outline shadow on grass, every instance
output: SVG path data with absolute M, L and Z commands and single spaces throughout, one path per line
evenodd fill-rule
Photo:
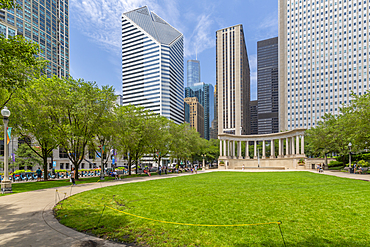
M 128 229 L 128 223 L 127 216 L 123 215 L 118 215 L 113 211 L 103 207 L 99 208 L 99 207 L 90 208 L 90 207 L 78 209 L 63 209 L 63 204 L 69 205 L 68 201 L 65 201 L 58 204 L 54 209 L 54 214 L 56 218 L 60 223 L 77 231 L 104 239 L 120 243 L 131 246 L 136 246 L 136 240 Z
M 289 241 L 285 240 L 286 246 L 306 246 L 319 247 L 324 246 L 331 247 L 335 246 L 336 247 L 343 247 L 347 246 L 356 247 L 366 247 L 370 245 L 367 243 L 362 243 L 344 240 L 345 239 L 339 239 L 335 241 L 329 240 L 323 237 L 319 236 L 311 235 L 312 236 L 308 236 L 304 237 L 304 240 L 297 242 Z M 271 239 L 269 240 L 263 241 L 257 244 L 258 243 L 253 243 L 237 244 L 233 246 L 237 247 L 258 246 L 284 246 L 284 242 L 281 238 L 276 240 L 271 241 Z

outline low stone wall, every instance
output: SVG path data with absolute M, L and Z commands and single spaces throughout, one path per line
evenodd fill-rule
M 257 159 L 219 159 L 224 161 L 225 165 L 219 164 L 219 170 L 225 170 L 230 169 L 235 170 L 235 169 L 239 170 L 243 168 L 243 164 L 245 169 L 252 168 L 260 167 L 267 168 L 265 169 L 270 168 L 275 169 L 273 168 L 284 169 L 301 170 L 310 169 L 310 168 L 306 161 L 305 165 L 299 165 L 298 163 L 300 159 L 300 158 L 296 157 L 298 158 L 286 158 L 264 159 L 260 159 L 259 164 Z

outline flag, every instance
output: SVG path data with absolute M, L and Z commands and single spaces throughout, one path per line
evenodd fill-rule
M 15 153 L 12 153 L 12 161 L 15 162 Z
M 7 130 L 7 146 L 9 144 L 11 137 L 11 131 L 12 127 L 8 127 Z
M 113 155 L 112 159 L 112 163 L 114 166 L 115 162 L 115 157 Z

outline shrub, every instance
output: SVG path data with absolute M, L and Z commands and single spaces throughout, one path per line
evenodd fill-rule
M 330 161 L 330 164 L 329 162 L 328 167 L 343 167 L 343 162 L 337 161 Z
M 55 170 L 55 172 L 67 172 L 67 170 L 63 169 L 59 169 L 61 170 Z
M 218 163 L 221 164 L 225 164 L 223 160 L 222 160 Z
M 369 163 L 368 162 L 364 160 L 360 160 L 358 163 L 359 166 L 364 167 L 368 167 L 369 165 Z

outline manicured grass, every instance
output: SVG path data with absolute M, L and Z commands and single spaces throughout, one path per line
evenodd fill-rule
M 104 238 L 144 246 L 284 246 L 277 224 L 269 225 L 234 227 L 202 227 L 165 224 L 134 217 L 106 208 L 98 225 L 98 222 L 104 207 L 88 205 L 106 205 L 133 214 L 154 219 L 175 222 L 199 224 L 228 224 L 261 223 L 283 221 L 282 228 L 287 246 L 369 246 L 370 222 L 369 218 L 370 186 L 369 182 L 341 178 L 307 172 L 282 172 L 260 173 L 217 172 L 204 174 L 113 186 L 81 193 L 63 201 L 55 207 L 55 214 L 61 223 L 78 230 Z
M 53 180 L 37 182 L 16 182 L 12 183 L 12 189 L 13 193 L 1 194 L 0 192 L 0 196 L 10 195 L 11 194 L 25 192 L 43 189 L 58 187 L 71 185 L 71 182 L 67 179 L 63 179 L 59 180 Z M 87 178 L 81 178 L 75 182 L 77 183 L 75 184 L 80 184 L 97 182 L 100 178 L 101 177 L 89 177 Z M 105 177 L 104 181 L 108 181 L 113 180 L 115 179 L 110 177 Z

